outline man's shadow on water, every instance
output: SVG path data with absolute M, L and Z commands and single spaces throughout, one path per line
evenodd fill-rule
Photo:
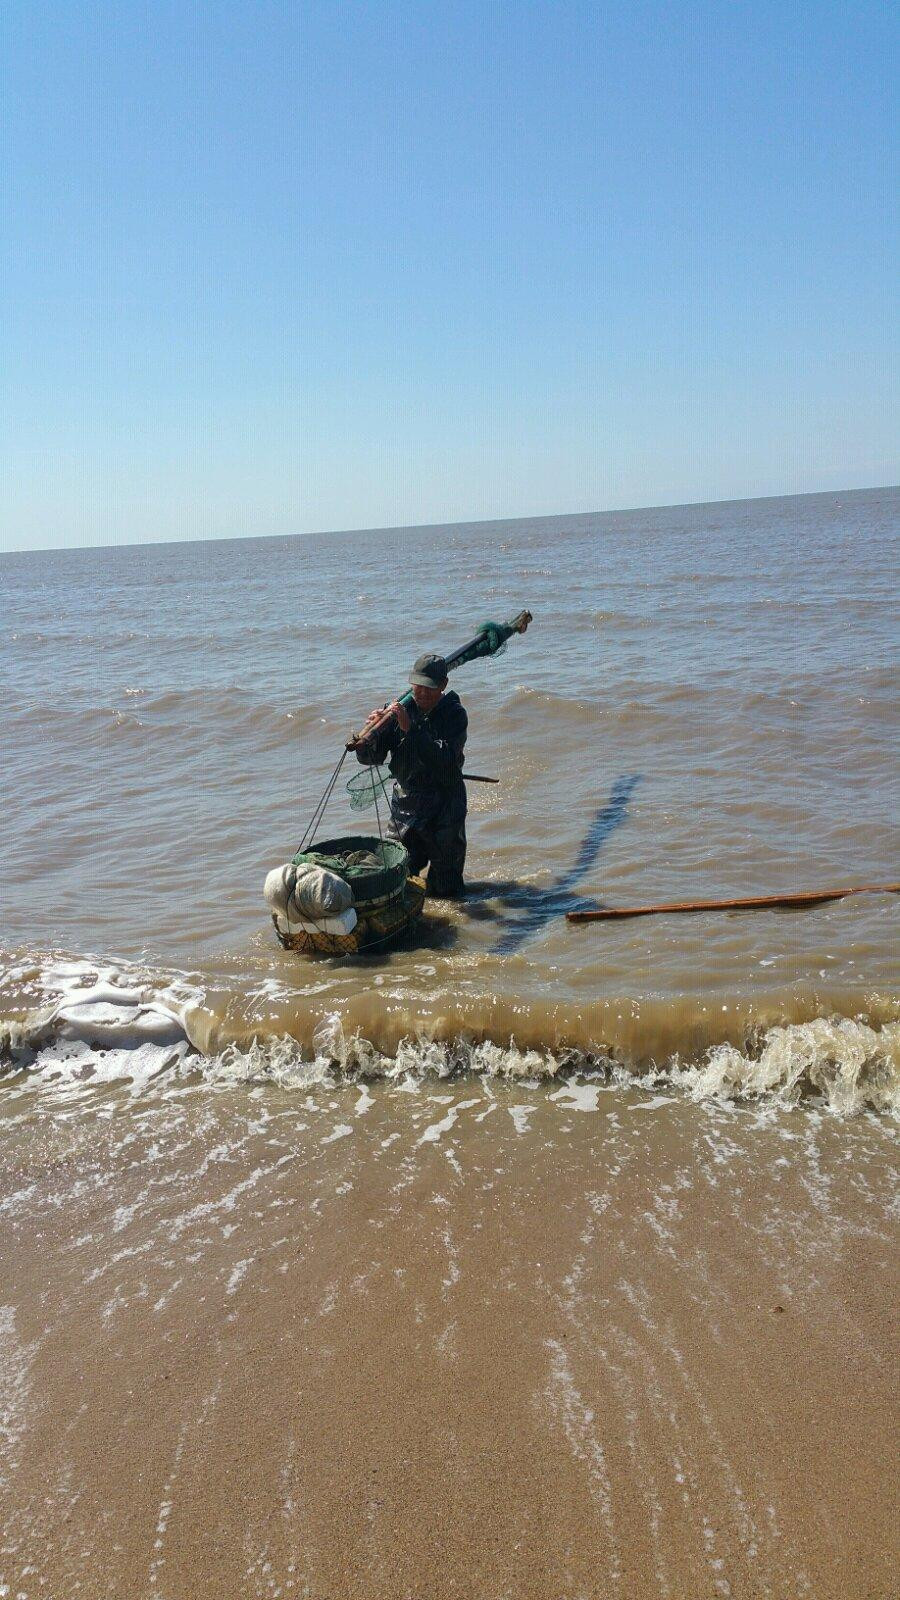
M 495 921 L 506 930 L 493 948 L 494 953 L 511 954 L 549 922 L 571 909 L 600 909 L 595 899 L 578 895 L 572 891 L 594 863 L 607 837 L 627 820 L 629 801 L 642 776 L 638 774 L 619 777 L 613 784 L 608 802 L 597 811 L 583 839 L 572 867 L 543 889 L 509 880 L 468 882 L 466 898 L 458 904 L 458 911 L 475 922 Z M 390 962 L 393 953 L 405 950 L 444 950 L 452 947 L 458 940 L 461 924 L 454 918 L 434 912 L 426 900 L 426 915 L 415 922 L 399 940 L 391 941 L 391 951 L 375 950 L 341 958 L 344 965 L 378 968 Z M 513 919 L 507 913 L 522 913 Z M 488 902 L 499 902 L 500 909 Z
M 552 920 L 573 909 L 600 909 L 597 901 L 573 893 L 577 885 L 597 859 L 603 845 L 612 833 L 627 820 L 629 802 L 641 778 L 640 773 L 618 777 L 613 784 L 608 802 L 597 811 L 584 837 L 573 865 L 546 888 L 520 884 L 514 880 L 470 883 L 466 899 L 460 908 L 476 921 L 495 920 L 507 926 L 494 948 L 495 953 L 510 954 Z M 506 911 L 521 913 L 514 921 L 486 903 L 497 900 Z

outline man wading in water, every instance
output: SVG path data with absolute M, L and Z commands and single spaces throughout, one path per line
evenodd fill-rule
M 373 712 L 352 745 L 362 765 L 379 765 L 387 759 L 395 784 L 390 808 L 396 830 L 409 855 L 410 872 L 421 873 L 429 862 L 428 893 L 440 898 L 461 898 L 465 893 L 463 874 L 466 851 L 465 820 L 468 803 L 462 774 L 468 717 L 455 691 L 446 692 L 447 670 L 444 657 L 428 653 L 417 660 L 410 675 L 415 705 L 396 703 L 387 708 L 390 714 L 379 728 L 371 725 L 386 714 L 383 709 Z

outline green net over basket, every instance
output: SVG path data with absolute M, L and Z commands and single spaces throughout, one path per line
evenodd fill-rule
M 398 841 L 382 839 L 376 836 L 353 835 L 320 841 L 314 848 L 298 852 L 293 858 L 293 865 L 306 864 L 320 866 L 339 875 L 351 885 L 355 904 L 386 897 L 402 891 L 408 876 L 408 853 Z

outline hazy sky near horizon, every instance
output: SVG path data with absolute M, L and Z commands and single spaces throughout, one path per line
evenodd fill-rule
M 18 0 L 0 16 L 3 87 L 3 429 L 0 441 L 0 549 L 407 525 L 865 486 L 897 481 L 897 22 L 885 3 L 567 3 L 286 0 Z

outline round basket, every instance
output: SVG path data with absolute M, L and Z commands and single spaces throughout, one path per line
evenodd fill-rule
M 405 883 L 408 875 L 408 855 L 404 847 L 396 841 L 361 835 L 353 835 L 319 841 L 313 849 L 298 852 L 293 859 L 293 865 L 306 864 L 320 866 L 336 873 L 350 883 L 356 908 L 372 900 L 379 900 L 398 893 Z M 382 863 L 380 867 L 360 864 L 348 864 L 345 859 L 346 855 L 361 851 L 372 853 Z

